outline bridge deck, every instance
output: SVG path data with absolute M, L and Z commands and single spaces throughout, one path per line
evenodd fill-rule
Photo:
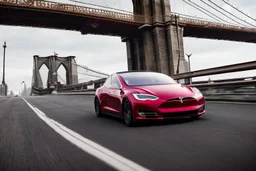
M 127 128 L 123 122 L 109 117 L 98 118 L 94 115 L 93 102 L 93 98 L 86 96 L 46 96 L 42 97 L 30 97 L 26 98 L 30 103 L 46 114 L 46 116 L 87 138 L 151 170 L 171 171 L 186 170 L 212 170 L 225 171 L 229 170 L 236 171 L 246 170 L 247 171 L 254 171 L 256 167 L 255 159 L 256 146 L 255 148 L 256 122 L 255 114 L 256 106 L 252 104 L 224 104 L 211 102 L 207 103 L 207 113 L 201 119 L 192 121 L 176 121 L 164 123 L 156 123 L 142 124 L 141 126 L 133 128 Z M 61 170 L 65 171 L 78 170 L 115 170 L 98 159 L 84 152 L 63 138 L 52 129 L 35 114 L 21 98 L 0 99 L 0 170 L 10 171 L 13 170 Z
M 130 22 L 119 19 L 120 20 L 111 20 L 107 17 L 96 16 L 79 13 L 69 12 L 51 9 L 43 8 L 34 8 L 23 6 L 15 6 L 11 4 L 0 4 L 0 24 L 4 25 L 19 26 L 37 27 L 46 28 L 59 29 L 63 30 L 80 31 L 83 35 L 88 33 L 93 34 L 107 35 L 120 36 L 132 36 L 137 30 L 137 28 L 142 24 Z
M 154 22 L 152 18 L 149 19 L 150 23 L 145 23 L 145 17 L 142 15 L 137 15 L 121 13 L 99 9 L 90 8 L 86 7 L 47 1 L 42 1 L 36 0 L 30 1 L 22 0 L 16 1 L 4 0 L 0 0 L 0 24 L 7 25 L 38 27 L 60 29 L 79 31 L 83 34 L 95 34 L 119 36 L 129 37 L 138 34 L 138 28 L 144 24 L 154 25 Z M 203 21 L 191 18 L 179 17 L 179 26 L 184 27 L 184 37 L 191 37 L 215 39 L 256 43 L 256 28 L 249 28 L 206 21 Z M 170 16 L 165 16 L 167 20 L 165 21 L 171 21 L 172 24 L 175 24 L 174 13 Z

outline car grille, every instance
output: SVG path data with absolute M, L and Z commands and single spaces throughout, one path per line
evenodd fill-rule
M 183 117 L 187 116 L 194 115 L 198 114 L 198 110 L 194 110 L 192 111 L 178 112 L 170 113 L 166 113 L 162 114 L 162 117 L 165 119 L 175 117 Z
M 198 101 L 195 99 L 191 97 L 185 97 L 187 98 L 183 98 L 182 103 L 181 100 L 178 98 L 170 99 L 166 101 L 159 106 L 159 108 L 176 108 L 181 107 L 194 106 L 198 104 Z

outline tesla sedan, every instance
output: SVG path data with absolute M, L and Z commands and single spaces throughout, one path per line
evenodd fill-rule
M 175 118 L 197 118 L 205 113 L 205 101 L 203 95 L 197 88 L 184 85 L 178 83 L 173 79 L 165 74 L 153 72 L 140 71 L 128 72 L 120 72 L 113 74 L 105 81 L 104 85 L 96 90 L 94 102 L 95 112 L 98 117 L 102 116 L 103 114 L 107 114 L 119 117 L 123 119 L 127 126 L 133 126 L 137 121 L 146 120 L 161 120 Z

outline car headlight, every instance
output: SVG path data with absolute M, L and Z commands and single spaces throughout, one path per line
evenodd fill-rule
M 203 97 L 203 94 L 200 92 L 201 91 L 196 88 L 194 88 L 195 92 L 194 98 L 198 99 L 199 98 Z
M 158 97 L 153 95 L 147 94 L 133 94 L 134 98 L 138 100 L 157 100 L 158 98 Z

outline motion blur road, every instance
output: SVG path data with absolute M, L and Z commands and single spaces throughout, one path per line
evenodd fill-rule
M 77 133 L 86 138 L 149 170 L 160 171 L 208 171 L 212 170 L 217 171 L 256 171 L 256 104 L 245 104 L 212 102 L 208 102 L 206 107 L 207 113 L 198 120 L 178 120 L 166 122 L 144 123 L 140 126 L 129 128 L 121 121 L 117 119 L 109 117 L 97 118 L 94 113 L 93 102 L 93 96 L 86 96 L 75 95 L 71 96 L 53 96 L 25 97 L 26 101 L 38 109 L 51 119 L 75 132 L 69 135 Z M 82 150 L 59 134 L 36 114 L 22 98 L 16 98 L 0 98 L 0 170 L 3 171 L 35 170 L 40 171 L 81 171 L 92 171 L 93 170 L 100 171 L 117 170 L 107 162 L 104 162 L 98 158 Z

